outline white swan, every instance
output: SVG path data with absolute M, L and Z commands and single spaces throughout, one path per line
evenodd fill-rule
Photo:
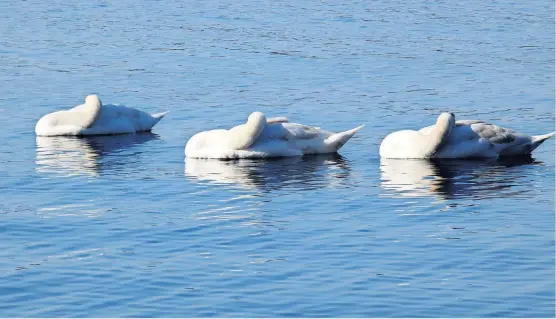
M 103 105 L 97 95 L 88 95 L 85 100 L 85 104 L 81 104 L 71 109 L 59 111 L 45 115 L 37 123 L 35 129 L 36 134 L 40 136 L 81 135 L 102 135 L 132 133 L 144 131 L 150 131 L 154 125 L 158 123 L 168 112 L 149 115 L 151 114 L 121 105 Z
M 249 117 L 247 123 L 235 127 L 229 130 L 219 129 L 199 133 L 190 138 L 185 148 L 185 156 L 191 158 L 214 158 L 221 159 L 244 158 L 261 158 L 278 157 L 301 156 L 307 154 L 321 154 L 337 152 L 363 125 L 351 130 L 339 133 L 333 133 L 317 128 L 289 122 L 287 118 L 274 118 L 268 119 L 260 112 L 254 112 Z
M 494 158 L 501 156 L 516 156 L 529 154 L 547 139 L 551 137 L 556 133 L 534 136 L 529 136 L 521 134 L 509 129 L 477 120 L 465 120 L 455 121 L 454 113 L 442 113 L 438 118 L 435 125 L 425 127 L 418 131 L 408 130 L 394 132 L 385 137 L 380 146 L 380 156 L 384 158 Z

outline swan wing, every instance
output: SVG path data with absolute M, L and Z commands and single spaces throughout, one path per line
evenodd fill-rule
M 483 122 L 479 123 L 475 123 L 470 125 L 472 131 L 476 133 L 478 137 L 486 140 L 490 143 L 495 144 L 505 144 L 512 143 L 521 136 L 513 130 L 501 127 L 496 125 Z
M 529 136 L 520 134 L 512 130 L 482 121 L 460 121 L 453 129 L 448 139 L 436 157 L 451 158 L 480 157 L 495 157 L 509 153 L 513 153 L 520 154 L 525 152 L 524 147 L 532 142 Z
M 476 140 L 482 139 L 486 142 L 497 144 L 505 144 L 513 142 L 517 138 L 522 136 L 513 130 L 505 128 L 479 120 L 458 120 L 450 135 L 448 141 L 450 143 L 457 143 L 465 141 Z M 427 134 L 435 126 L 429 126 L 419 130 L 420 133 Z
M 267 124 L 284 123 L 290 122 L 288 121 L 290 120 L 286 117 L 275 117 L 271 118 L 267 118 Z
M 284 123 L 271 124 L 267 125 L 259 138 L 259 141 L 272 140 L 282 140 L 289 141 L 302 140 L 321 139 L 325 139 L 331 135 L 332 133 L 319 128 L 296 123 L 291 123 L 288 122 Z
M 265 129 L 257 141 L 253 146 L 252 150 L 260 150 L 272 154 L 276 154 L 282 156 L 329 153 L 338 151 L 362 126 L 346 131 L 338 133 L 334 133 L 315 127 L 294 123 L 268 124 Z
M 456 122 L 454 128 L 461 127 L 470 126 L 474 124 L 482 124 L 480 123 L 486 124 L 484 121 L 480 120 L 459 120 L 457 121 Z M 420 133 L 427 134 L 435 127 L 434 125 L 430 125 L 419 130 Z
M 476 124 L 481 123 L 485 123 L 484 121 L 480 120 L 459 120 L 457 121 L 456 122 L 456 126 L 462 126 Z

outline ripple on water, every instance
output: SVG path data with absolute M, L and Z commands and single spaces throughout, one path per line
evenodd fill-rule
M 166 2 L 106 1 L 86 6 L 58 1 L 0 2 L 0 195 L 0 314 L 15 317 L 461 317 L 554 317 L 554 141 L 542 145 L 528 161 L 388 161 L 378 159 L 379 143 L 388 132 L 430 126 L 439 113 L 450 109 L 460 119 L 484 119 L 531 135 L 554 131 L 554 12 L 549 1 L 526 2 L 436 1 L 434 7 L 421 1 L 324 2 L 304 1 Z M 253 110 L 338 132 L 363 123 L 367 125 L 335 155 L 260 161 L 219 161 L 183 159 L 186 140 L 199 131 L 240 125 Z M 32 129 L 42 115 L 69 107 L 90 93 L 98 93 L 104 102 L 131 105 L 148 112 L 171 111 L 152 133 L 120 136 L 37 138 Z

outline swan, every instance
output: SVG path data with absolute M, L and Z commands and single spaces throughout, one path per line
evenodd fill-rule
M 529 136 L 515 132 L 516 131 L 478 120 L 462 120 L 456 121 L 454 113 L 441 113 L 434 125 L 423 128 L 418 131 L 406 130 L 394 132 L 385 137 L 380 146 L 379 155 L 383 158 L 412 158 L 416 159 L 431 158 L 492 158 L 512 156 L 528 155 L 548 138 L 552 137 L 555 133 L 533 136 Z
M 121 105 L 103 105 L 97 95 L 88 95 L 85 100 L 85 103 L 68 110 L 64 110 L 51 113 L 44 116 L 37 122 L 35 129 L 36 135 L 41 136 L 82 135 L 103 135 L 133 133 L 145 131 L 150 131 L 154 125 L 158 123 L 168 112 L 149 115 L 151 114 Z
M 287 118 L 283 117 L 267 119 L 262 112 L 253 112 L 248 118 L 247 122 L 229 130 L 221 129 L 202 132 L 196 134 L 190 138 L 185 147 L 185 156 L 191 158 L 208 158 L 223 159 L 258 158 L 300 156 L 308 154 L 336 153 L 362 126 L 340 133 L 332 133 L 318 128 L 290 122 Z

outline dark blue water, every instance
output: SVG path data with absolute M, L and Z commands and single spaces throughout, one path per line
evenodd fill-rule
M 554 131 L 554 7 L 550 1 L 407 1 L 339 2 L 291 1 L 270 2 L 28 1 L 0 3 L 0 283 L 0 315 L 16 317 L 86 316 L 221 317 L 343 316 L 348 317 L 553 317 L 555 292 L 555 182 L 554 139 L 543 144 L 530 160 L 496 161 L 381 161 L 378 156 L 378 144 L 389 131 L 431 125 L 440 111 L 450 110 L 460 119 L 483 119 L 533 135 Z M 228 128 L 243 122 L 255 110 L 336 131 L 367 124 L 341 151 L 341 155 L 266 161 L 183 161 L 186 140 L 201 129 Z M 149 135 L 86 138 L 35 138 L 34 125 L 43 114 L 79 104 L 88 93 L 98 93 L 105 103 L 121 103 L 151 112 L 171 111 Z

